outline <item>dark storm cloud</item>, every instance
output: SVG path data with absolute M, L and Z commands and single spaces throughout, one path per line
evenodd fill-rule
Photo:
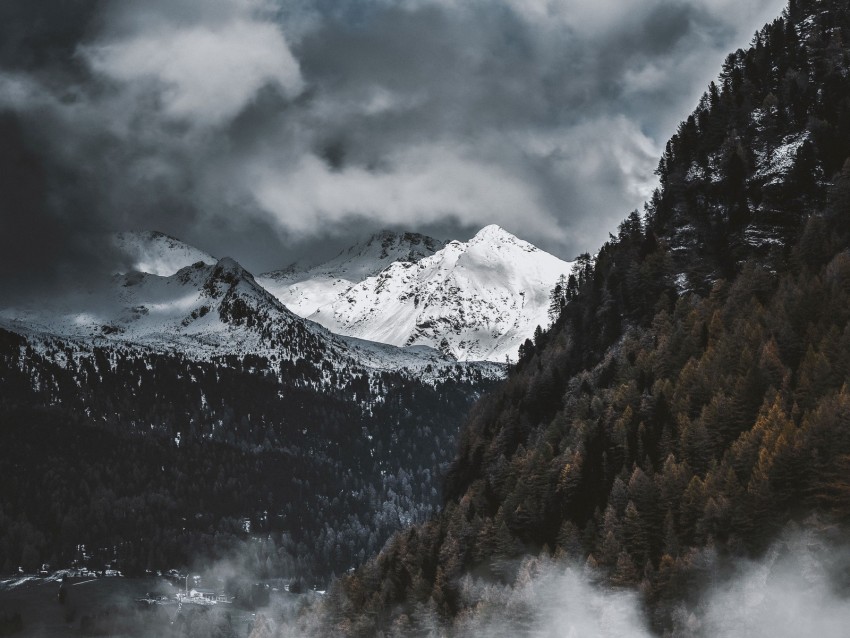
M 66 0 L 62 2 L 17 2 L 13 1 L 0 3 L 0 23 L 3 37 L 0 41 L 0 65 L 7 70 L 11 69 L 53 73 L 67 70 L 74 65 L 74 54 L 77 46 L 89 29 L 96 28 L 98 12 L 101 4 L 100 0 Z
M 92 270 L 91 260 L 78 259 L 93 235 L 124 229 L 157 228 L 218 254 L 232 253 L 254 270 L 279 266 L 302 254 L 385 226 L 461 237 L 488 223 L 497 223 L 564 256 L 595 249 L 628 211 L 641 205 L 652 187 L 659 149 L 716 72 L 728 49 L 746 45 L 755 29 L 782 9 L 780 0 L 761 0 L 745 6 L 731 0 L 492 0 L 208 0 L 92 1 L 34 3 L 14 0 L 0 7 L 0 100 L 4 112 L 2 161 L 8 168 L 3 179 L 4 281 L 20 276 L 36 262 Z
M 69 220 L 52 207 L 51 197 L 60 192 L 69 199 L 75 198 L 75 189 L 64 166 L 55 164 L 33 131 L 34 122 L 24 109 L 2 104 L 0 108 L 0 299 L 7 299 L 18 291 L 30 287 L 33 281 L 54 281 L 63 264 L 80 262 L 88 271 L 96 264 L 78 232 L 81 219 Z M 85 0 L 67 2 L 51 6 L 46 3 L 9 2 L 0 4 L 0 69 L 7 73 L 27 74 L 46 84 L 62 87 L 83 72 L 73 55 L 78 43 L 96 15 L 97 2 Z

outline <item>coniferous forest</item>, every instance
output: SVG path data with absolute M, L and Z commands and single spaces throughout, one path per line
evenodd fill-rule
M 342 579 L 329 605 L 328 617 L 341 633 L 368 636 L 379 630 L 417 631 L 436 621 L 447 627 L 470 611 L 460 589 L 464 573 L 512 584 L 526 555 L 581 563 L 611 586 L 640 590 L 655 631 L 670 631 L 672 602 L 693 595 L 715 567 L 703 560 L 706 547 L 727 560 L 759 557 L 789 522 L 811 519 L 847 524 L 850 510 L 850 177 L 850 9 L 841 1 L 792 0 L 782 16 L 756 33 L 750 48 L 732 53 L 696 108 L 669 142 L 658 166 L 660 185 L 642 215 L 631 213 L 594 259 L 580 262 L 561 293 L 562 309 L 554 325 L 523 345 L 520 361 L 505 384 L 474 407 L 462 432 L 459 451 L 447 475 L 443 511 L 430 521 L 400 533 L 365 567 Z
M 313 585 L 325 585 L 334 572 L 359 564 L 377 551 L 392 532 L 431 514 L 439 502 L 440 477 L 451 457 L 461 417 L 475 398 L 495 382 L 481 378 L 425 383 L 395 372 L 369 376 L 364 370 L 342 370 L 333 394 L 313 388 L 322 368 L 306 360 L 276 362 L 249 356 L 203 363 L 174 355 L 98 348 L 81 356 L 68 344 L 53 344 L 49 354 L 34 351 L 23 337 L 1 330 L 0 410 L 3 426 L 0 472 L 5 477 L 0 504 L 0 572 L 9 574 L 21 567 L 30 574 L 44 563 L 65 567 L 76 561 L 101 570 L 107 564 L 131 576 L 211 562 L 239 549 L 250 537 L 268 539 L 254 562 L 258 577 L 288 577 Z

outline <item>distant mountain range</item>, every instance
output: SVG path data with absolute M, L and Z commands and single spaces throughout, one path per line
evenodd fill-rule
M 355 366 L 375 371 L 404 370 L 421 375 L 426 367 L 438 376 L 451 376 L 459 369 L 454 358 L 427 347 L 402 348 L 334 335 L 319 325 L 298 317 L 255 281 L 253 276 L 232 259 L 224 258 L 211 264 L 200 261 L 184 266 L 169 276 L 136 271 L 114 275 L 110 286 L 63 300 L 59 305 L 43 304 L 27 309 L 5 309 L 0 312 L 0 327 L 44 340 L 59 339 L 70 340 L 84 349 L 98 347 L 141 350 L 159 353 L 177 352 L 193 360 L 202 361 L 225 355 L 249 355 L 288 359 L 311 358 L 312 353 L 321 351 L 324 365 L 338 368 Z M 149 245 L 134 240 L 131 245 L 149 256 L 152 269 L 164 272 L 164 268 L 181 266 L 180 258 L 190 259 L 203 254 L 176 240 L 146 233 L 141 238 L 153 238 Z M 463 367 L 480 369 L 487 377 L 500 377 L 503 373 L 499 366 L 486 363 L 469 363 Z
M 343 251 L 329 261 L 309 267 L 292 266 L 255 277 L 230 258 L 219 259 L 176 238 L 155 231 L 127 232 L 114 235 L 114 244 L 130 267 L 101 289 L 73 295 L 59 304 L 41 304 L 31 309 L 0 309 L 0 321 L 9 328 L 70 338 L 140 345 L 163 351 L 174 349 L 201 359 L 215 354 L 266 353 L 292 347 L 281 331 L 296 330 L 328 342 L 330 349 L 344 359 L 351 353 L 367 367 L 389 369 L 479 361 L 502 362 L 515 360 L 519 346 L 540 326 L 547 327 L 551 291 L 561 276 L 569 274 L 573 264 L 556 258 L 494 225 L 484 228 L 467 242 L 438 240 L 421 234 L 383 231 Z

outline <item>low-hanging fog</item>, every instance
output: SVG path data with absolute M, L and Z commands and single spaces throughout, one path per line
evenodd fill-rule
M 658 635 L 715 638 L 796 638 L 802 636 L 841 638 L 850 626 L 850 549 L 842 530 L 817 523 L 807 529 L 789 528 L 759 560 L 742 561 L 719 557 L 711 549 L 693 555 L 693 563 L 700 576 L 699 583 L 659 615 L 661 628 L 653 628 L 639 590 L 613 588 L 602 584 L 601 574 L 585 565 L 568 565 L 550 558 L 528 557 L 518 567 L 516 581 L 510 586 L 465 576 L 459 585 L 466 611 L 460 614 L 451 629 L 439 624 L 435 614 L 424 607 L 397 622 L 390 635 L 401 637 L 426 635 L 430 638 L 647 638 Z M 298 607 L 266 609 L 254 638 L 270 636 L 333 635 L 333 628 L 321 622 L 321 604 L 306 613 Z

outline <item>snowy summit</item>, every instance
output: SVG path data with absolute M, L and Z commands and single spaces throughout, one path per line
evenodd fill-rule
M 332 261 L 299 274 L 266 275 L 257 279 L 295 313 L 316 321 L 335 333 L 399 346 L 428 345 L 462 360 L 485 360 L 502 362 L 515 359 L 520 344 L 531 336 L 538 325 L 547 326 L 550 292 L 561 275 L 569 274 L 573 263 L 563 261 L 518 238 L 495 224 L 481 230 L 467 242 L 453 241 L 446 243 L 415 235 L 423 250 L 404 253 L 409 248 L 400 238 L 411 236 L 383 234 L 372 238 L 364 245 L 353 247 Z M 383 237 L 395 251 L 376 250 L 376 237 Z

